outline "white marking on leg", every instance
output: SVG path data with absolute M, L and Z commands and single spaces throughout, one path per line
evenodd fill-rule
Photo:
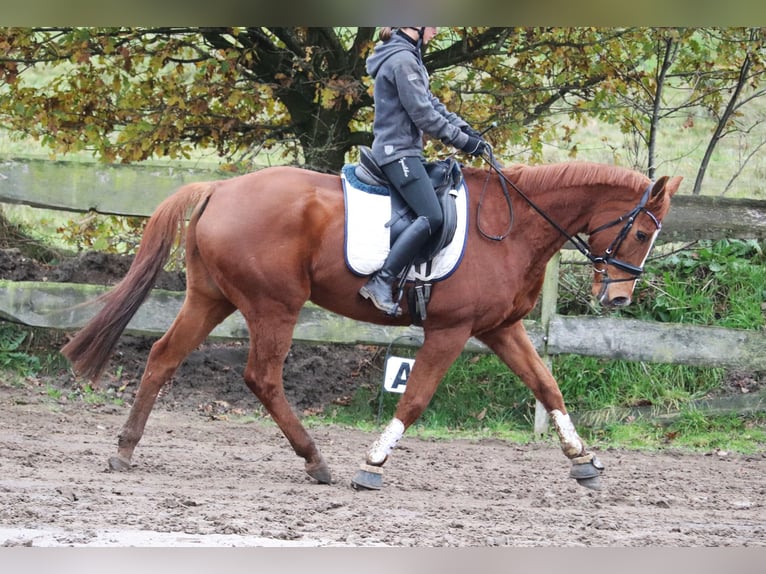
M 561 447 L 565 455 L 571 459 L 583 455 L 585 449 L 582 441 L 576 431 L 569 414 L 564 414 L 560 411 L 555 409 L 549 412 L 556 431 L 560 439 Z
M 367 460 L 368 464 L 377 465 L 383 464 L 389 454 L 403 435 L 405 429 L 403 424 L 399 419 L 393 418 L 378 438 L 373 444 L 368 453 Z

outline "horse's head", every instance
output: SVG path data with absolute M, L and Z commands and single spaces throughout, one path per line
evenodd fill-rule
M 603 306 L 618 307 L 630 305 L 636 280 L 643 271 L 643 267 L 661 227 L 661 222 L 669 210 L 671 197 L 678 189 L 683 177 L 670 177 L 664 176 L 646 188 L 637 204 L 626 208 L 624 204 L 610 208 L 601 213 L 590 231 L 589 246 L 593 256 L 594 270 L 593 294 Z

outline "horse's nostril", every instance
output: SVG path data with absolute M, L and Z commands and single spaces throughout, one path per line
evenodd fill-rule
M 624 307 L 629 306 L 631 302 L 631 297 L 615 297 L 609 301 L 609 306 L 614 307 Z

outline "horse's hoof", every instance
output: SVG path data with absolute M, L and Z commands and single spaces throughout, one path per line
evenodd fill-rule
M 110 471 L 120 472 L 124 472 L 130 470 L 131 466 L 130 461 L 118 455 L 109 458 L 108 463 Z
M 595 490 L 601 490 L 601 485 L 600 476 L 605 467 L 594 455 L 590 454 L 573 460 L 572 467 L 570 473 L 570 478 L 576 479 L 579 484 L 584 487 Z
M 327 464 L 323 460 L 318 463 L 314 463 L 312 464 L 306 463 L 305 468 L 307 474 L 321 484 L 332 484 L 332 478 L 330 470 Z
M 576 479 L 579 485 L 592 490 L 601 490 L 601 478 L 598 476 L 589 478 L 581 479 Z
M 382 468 L 364 464 L 359 468 L 351 482 L 352 489 L 360 490 L 379 490 L 383 487 Z

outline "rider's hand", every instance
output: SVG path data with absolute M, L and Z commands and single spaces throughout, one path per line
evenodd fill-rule
M 482 138 L 482 134 L 470 126 L 470 125 L 467 124 L 461 127 L 462 132 L 470 136 L 478 138 Z
M 467 143 L 459 148 L 462 151 L 476 157 L 483 155 L 488 148 L 488 145 L 482 138 L 469 135 Z

